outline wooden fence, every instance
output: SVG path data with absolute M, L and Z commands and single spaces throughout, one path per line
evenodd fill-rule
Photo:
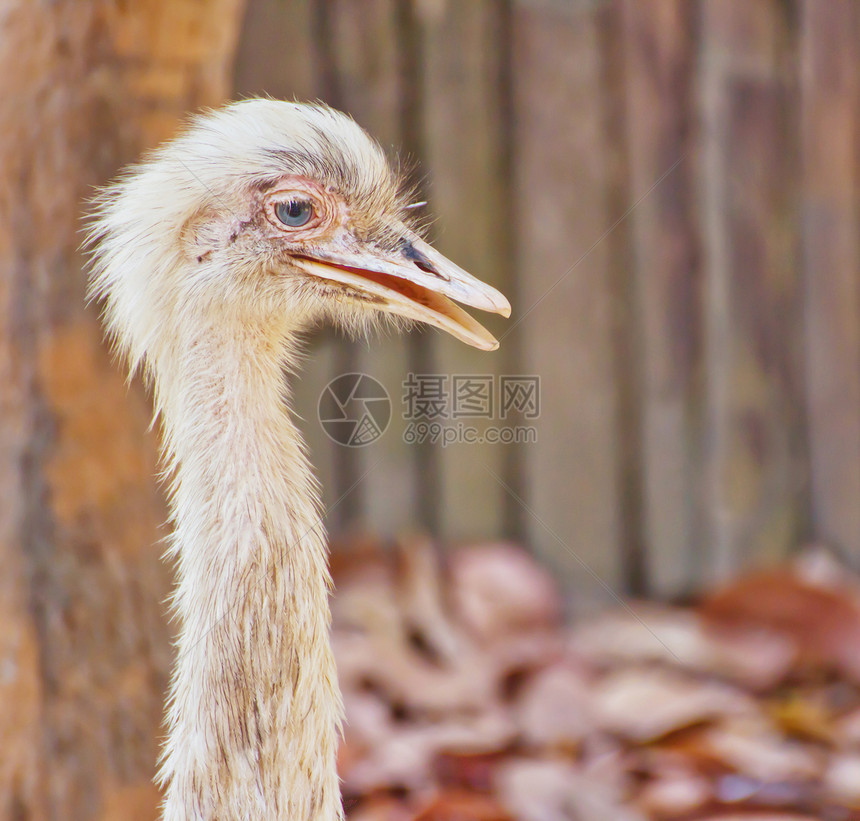
M 429 232 L 442 251 L 510 296 L 515 315 L 487 324 L 503 339 L 500 351 L 485 355 L 432 332 L 353 345 L 326 331 L 315 335 L 297 398 L 336 530 L 357 521 L 386 535 L 418 522 L 450 540 L 506 536 L 525 540 L 565 578 L 577 606 L 601 605 L 616 592 L 678 595 L 725 576 L 750 562 L 770 561 L 815 538 L 860 559 L 860 258 L 856 169 L 860 97 L 860 6 L 850 0 L 630 0 L 624 3 L 571 0 L 251 0 L 240 44 L 235 93 L 323 99 L 351 114 L 390 147 L 418 161 L 421 187 L 437 220 Z M 539 375 L 542 407 L 536 421 L 537 443 L 408 446 L 403 440 L 402 383 L 407 373 Z M 330 443 L 316 419 L 316 400 L 332 376 L 351 371 L 369 372 L 384 384 L 394 401 L 392 426 L 379 441 L 359 450 Z

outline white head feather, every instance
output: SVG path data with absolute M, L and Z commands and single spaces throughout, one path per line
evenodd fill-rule
M 133 370 L 172 346 L 169 329 L 180 323 L 190 304 L 207 304 L 217 311 L 267 314 L 287 311 L 299 326 L 318 320 L 326 312 L 343 322 L 364 321 L 369 315 L 360 305 L 320 300 L 304 274 L 275 280 L 259 275 L 268 267 L 284 265 L 274 258 L 272 246 L 253 230 L 255 200 L 260 190 L 285 175 L 296 174 L 316 179 L 354 205 L 363 231 L 377 231 L 377 242 L 391 243 L 390 227 L 402 222 L 404 211 L 399 182 L 379 146 L 351 118 L 325 106 L 256 99 L 239 102 L 194 120 L 188 130 L 129 169 L 97 198 L 87 244 L 96 248 L 90 287 L 90 297 L 104 299 L 107 330 Z

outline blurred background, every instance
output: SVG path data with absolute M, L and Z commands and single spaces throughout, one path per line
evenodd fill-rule
M 325 332 L 314 338 L 298 401 L 326 492 L 333 531 L 356 524 L 387 536 L 416 523 L 449 541 L 502 536 L 524 542 L 560 574 L 574 610 L 607 604 L 607 593 L 581 561 L 615 592 L 680 596 L 755 563 L 774 561 L 812 538 L 856 556 L 860 553 L 860 343 L 856 194 L 857 33 L 851 3 L 516 2 L 314 3 L 257 0 L 248 4 L 238 42 L 232 94 L 323 99 L 344 110 L 412 164 L 433 221 L 429 232 L 442 251 L 510 296 L 514 317 L 491 324 L 503 341 L 499 352 L 483 355 L 435 332 L 356 345 Z M 411 447 L 402 441 L 402 383 L 407 372 L 455 374 L 534 374 L 541 379 L 537 443 Z M 393 426 L 378 442 L 356 451 L 331 444 L 316 424 L 316 400 L 329 378 L 348 371 L 365 371 L 383 382 L 394 402 Z
M 860 6 L 848 0 L 354 0 L 6 0 L 0 4 L 0 699 L 0 818 L 153 818 L 157 795 L 151 784 L 171 653 L 164 609 L 171 573 L 158 559 L 166 512 L 156 483 L 158 438 L 149 429 L 149 402 L 136 381 L 128 390 L 101 340 L 96 306 L 86 307 L 79 228 L 85 200 L 123 165 L 176 132 L 187 112 L 246 95 L 323 100 L 351 114 L 408 168 L 429 216 L 431 241 L 465 269 L 503 290 L 515 308 L 511 320 L 486 320 L 502 343 L 498 352 L 483 354 L 432 331 L 352 343 L 325 329 L 313 333 L 295 399 L 327 502 L 336 563 L 359 542 L 386 545 L 408 532 L 427 532 L 447 546 L 501 541 L 520 544 L 552 578 L 566 618 L 599 612 L 629 597 L 681 603 L 749 571 L 789 559 L 810 543 L 822 544 L 847 568 L 860 560 L 860 268 L 857 123 L 860 116 Z M 537 440 L 510 444 L 407 444 L 403 398 L 406 374 L 539 377 L 540 415 L 504 421 L 533 427 Z M 370 373 L 393 399 L 391 428 L 377 441 L 361 449 L 333 444 L 319 424 L 316 403 L 330 379 L 348 372 Z

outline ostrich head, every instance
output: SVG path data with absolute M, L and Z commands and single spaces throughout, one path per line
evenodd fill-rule
M 97 209 L 91 240 L 100 245 L 90 292 L 106 299 L 106 321 L 119 349 L 128 354 L 132 368 L 182 344 L 172 333 L 190 313 L 201 312 L 217 322 L 231 320 L 294 332 L 326 318 L 351 331 L 361 331 L 382 314 L 429 323 L 480 349 L 496 349 L 496 339 L 453 301 L 509 316 L 510 305 L 501 293 L 465 272 L 422 240 L 410 225 L 401 181 L 388 164 L 380 147 L 351 118 L 324 106 L 259 99 L 240 102 L 197 119 L 185 133 L 158 150 L 108 190 Z

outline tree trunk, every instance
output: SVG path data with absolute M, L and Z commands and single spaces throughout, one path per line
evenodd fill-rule
M 152 784 L 170 655 L 164 600 L 169 588 L 169 571 L 160 563 L 159 526 L 166 516 L 153 478 L 157 469 L 154 436 L 146 432 L 150 406 L 136 386 L 129 392 L 102 343 L 96 308 L 84 309 L 84 276 L 78 247 L 82 201 L 141 150 L 171 135 L 185 110 L 219 103 L 226 95 L 243 0 L 159 0 L 34 3 L 30 0 L 10 0 L 4 4 L 0 62 L 0 630 L 0 819 L 142 819 L 156 816 L 159 794 Z

